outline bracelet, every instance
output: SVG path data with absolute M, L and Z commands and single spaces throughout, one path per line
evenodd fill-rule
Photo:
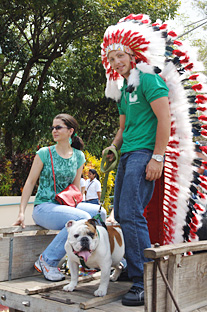
M 112 143 L 111 146 L 114 146 L 117 151 L 118 149 L 118 148 L 116 144 Z

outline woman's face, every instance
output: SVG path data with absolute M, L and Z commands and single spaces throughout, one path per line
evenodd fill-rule
M 92 180 L 95 178 L 95 174 L 94 174 L 90 171 L 89 170 L 88 175 L 89 179 Z
M 68 129 L 68 128 L 65 124 L 61 119 L 55 119 L 54 118 L 53 123 L 51 130 L 52 128 L 52 133 L 54 141 L 56 142 L 68 139 L 71 135 L 71 129 Z

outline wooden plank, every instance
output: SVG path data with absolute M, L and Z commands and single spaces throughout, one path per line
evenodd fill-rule
M 42 252 L 49 244 L 55 236 L 54 234 L 50 234 L 45 236 L 19 236 L 11 238 L 0 238 L 0 257 L 1 261 L 0 266 L 0 281 L 10 280 L 8 278 L 14 279 L 23 277 L 36 275 L 39 274 L 33 267 L 34 263 Z M 12 245 L 10 244 L 12 240 Z
M 8 238 L 2 238 L 0 237 L 0 272 L 0 281 L 3 281 L 8 280 L 9 261 L 9 257 L 10 243 L 10 239 Z
M 31 231 L 36 231 L 44 229 L 43 227 L 36 225 L 29 225 L 24 228 L 23 228 L 20 226 L 3 227 L 0 228 L 0 234 L 19 233 Z
M 61 290 L 54 290 L 49 293 L 53 296 L 59 296 L 64 299 L 68 298 L 75 302 L 75 305 L 68 306 L 67 304 L 55 302 L 41 298 L 41 294 L 31 295 L 29 296 L 25 294 L 25 286 L 30 287 L 36 284 L 42 285 L 59 284 L 57 283 L 52 283 L 44 280 L 42 276 L 35 276 L 21 279 L 4 282 L 0 283 L 0 304 L 9 305 L 15 310 L 33 312 L 41 311 L 48 312 L 54 311 L 57 312 L 80 312 L 81 310 L 79 304 L 88 300 L 94 299 L 93 292 L 98 287 L 99 281 L 97 280 L 93 280 L 84 284 L 81 281 L 79 286 L 78 284 L 77 290 L 71 293 L 65 292 Z M 105 304 L 89 309 L 90 312 L 128 312 L 141 312 L 154 311 L 152 310 L 146 310 L 145 306 L 137 307 L 127 307 L 122 305 L 121 300 L 117 300 L 110 303 Z M 130 286 L 130 282 L 117 282 L 113 283 L 110 281 L 108 293 L 109 295 L 120 290 L 127 290 Z M 207 312 L 207 310 L 202 309 L 200 304 L 200 308 L 196 310 L 196 306 L 192 306 L 187 308 L 182 308 L 182 312 L 187 312 L 191 311 L 198 312 Z M 162 299 L 164 289 L 159 287 L 161 284 L 158 277 L 158 290 L 162 297 L 157 297 Z M 162 261 L 162 266 L 167 276 L 168 269 L 166 265 L 169 261 Z M 22 301 L 30 301 L 30 307 L 25 307 L 22 305 Z M 6 302 L 1 300 L 1 296 L 6 294 Z M 159 308 L 158 312 L 167 311 L 165 308 Z M 189 296 L 184 295 L 188 298 L 185 299 L 189 301 Z M 205 295 L 202 299 L 207 300 Z M 149 263 L 150 267 L 154 263 Z M 189 256 L 184 258 L 190 258 Z M 188 281 L 187 288 L 189 283 Z M 204 301 L 201 302 L 204 304 Z M 206 301 L 205 305 L 207 305 Z
M 194 252 L 203 251 L 207 250 L 207 240 L 204 241 L 192 242 L 176 244 L 166 245 L 158 247 L 150 248 L 145 249 L 144 252 L 145 257 L 153 259 L 161 258 L 167 256 L 173 255 L 182 254 L 193 251 Z
M 145 298 L 145 311 L 148 312 L 154 312 L 153 307 L 153 270 L 154 262 L 149 262 L 144 264 L 144 278 Z M 157 294 L 156 298 L 157 306 L 157 312 L 166 312 L 166 300 L 167 292 L 165 284 L 163 280 L 159 271 L 158 269 L 157 272 L 157 279 L 156 277 L 157 285 Z M 161 260 L 160 263 L 163 271 L 167 276 L 168 263 L 169 262 L 165 260 Z
M 105 304 L 96 308 L 96 310 L 92 308 L 88 311 L 90 312 L 94 312 L 98 310 L 99 310 L 99 312 L 103 311 L 106 312 L 144 312 L 145 310 L 144 306 L 126 306 L 122 305 L 121 300 L 117 300 L 107 304 Z
M 35 285 L 35 287 L 30 287 L 25 289 L 25 293 L 29 295 L 32 295 L 58 289 L 61 288 L 66 285 L 70 282 L 70 278 L 68 277 L 66 280 L 55 283 L 52 283 L 44 285 Z M 79 283 L 86 283 L 91 281 L 96 280 L 100 278 L 100 276 L 99 272 L 95 274 L 83 277 L 79 277 Z
M 176 260 L 179 264 L 179 267 L 177 268 L 176 277 L 173 277 L 173 282 L 178 289 L 174 291 L 177 292 L 177 301 L 178 305 L 182 312 L 185 311 L 187 312 L 195 310 L 196 308 L 200 308 L 206 305 L 207 277 L 207 268 L 206 261 L 207 253 L 206 252 L 198 254 L 195 254 L 191 256 L 184 256 L 180 258 L 180 261 Z M 153 261 L 145 264 L 144 270 L 145 270 L 144 278 L 145 296 L 145 303 L 147 312 L 153 312 L 152 302 L 153 276 Z M 157 275 L 157 285 L 158 289 L 157 298 L 157 311 L 162 312 L 170 311 L 166 306 L 166 301 L 167 291 L 166 286 L 163 281 L 158 270 Z M 169 281 L 168 261 L 162 259 L 161 264 L 162 269 Z
M 190 306 L 198 307 L 202 307 L 201 303 L 206 300 L 207 284 L 207 270 L 206 261 L 207 253 L 202 253 L 200 254 L 196 254 L 192 256 L 186 257 L 182 257 L 180 264 L 179 271 L 179 291 L 178 302 L 182 309 L 187 308 Z
M 109 294 L 105 295 L 107 296 L 94 298 L 93 299 L 80 303 L 80 308 L 85 310 L 99 306 L 104 304 L 109 303 L 115 300 L 119 300 L 122 296 L 128 292 L 128 289 L 126 289 L 115 293 Z
M 179 268 L 181 259 L 181 255 L 179 254 L 180 255 L 170 256 L 169 255 L 168 266 L 168 271 L 167 273 L 168 277 L 168 281 L 174 297 L 177 303 L 178 296 L 179 284 L 178 278 L 179 280 Z M 166 310 L 169 312 L 174 312 L 175 310 L 175 306 L 173 302 L 169 292 L 167 292 L 166 305 Z
M 21 295 L 8 291 L 4 291 L 4 295 L 5 295 L 7 299 L 4 303 L 5 304 L 11 308 L 22 311 L 33 312 L 41 311 L 48 312 L 54 311 L 57 312 L 75 312 L 79 311 L 78 308 L 78 304 L 68 306 L 67 304 L 56 302 L 41 298 L 39 295 L 29 296 L 25 294 L 26 295 Z M 27 302 L 29 306 L 25 306 L 25 302 Z M 0 298 L 0 304 L 1 302 L 1 296 Z
M 38 236 L 28 236 L 14 237 L 13 246 L 13 250 L 12 273 L 12 279 L 15 279 L 28 276 L 31 276 L 35 274 L 38 274 L 34 268 L 34 264 L 36 260 L 37 260 L 39 256 L 55 237 L 55 235 L 46 235 L 40 236 L 42 235 Z

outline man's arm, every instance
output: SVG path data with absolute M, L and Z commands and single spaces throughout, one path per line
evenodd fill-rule
M 120 115 L 119 120 L 120 125 L 119 130 L 118 130 L 116 135 L 112 143 L 113 144 L 117 146 L 117 150 L 119 150 L 120 149 L 123 142 L 123 140 L 122 135 L 125 128 L 125 119 L 126 119 L 125 115 Z
M 156 135 L 155 147 L 153 153 L 153 154 L 164 155 L 169 139 L 171 126 L 171 118 L 168 98 L 166 97 L 162 97 L 150 103 L 152 109 L 156 116 L 158 121 Z M 146 168 L 146 179 L 150 181 L 158 179 L 161 177 L 163 168 L 163 162 L 159 162 L 155 161 L 157 160 L 151 159 L 148 164 Z
M 119 119 L 119 123 L 120 123 L 119 129 L 116 134 L 111 146 L 110 146 L 106 148 L 102 151 L 102 155 L 104 154 L 105 150 L 115 147 L 118 151 L 120 149 L 123 142 L 123 140 L 122 136 L 125 126 L 125 117 L 126 119 L 125 115 L 120 115 Z M 113 161 L 114 155 L 113 153 L 109 154 L 108 153 L 107 158 L 111 161 Z M 114 143 L 114 146 L 113 145 Z

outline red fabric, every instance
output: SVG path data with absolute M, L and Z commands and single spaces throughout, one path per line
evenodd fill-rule
M 158 243 L 163 246 L 164 236 L 164 227 L 163 229 L 164 221 L 163 207 L 164 189 L 164 173 L 161 178 L 155 182 L 155 187 L 154 192 L 152 198 L 149 203 L 145 209 L 144 215 L 146 218 L 148 222 L 148 226 L 151 242 L 153 244 Z
M 5 306 L 1 305 L 0 306 L 0 311 L 3 312 L 9 312 L 9 308 Z

